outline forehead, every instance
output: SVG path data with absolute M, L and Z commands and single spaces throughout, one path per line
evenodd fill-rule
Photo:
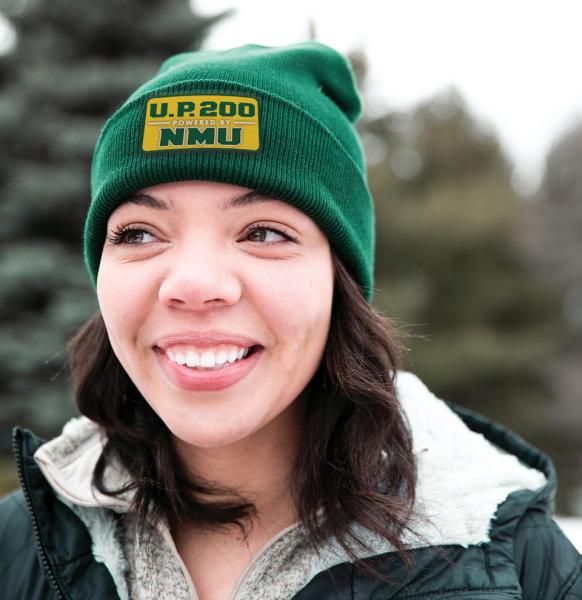
M 252 190 L 237 194 L 222 201 L 219 205 L 219 210 L 224 211 L 255 205 L 275 206 L 303 214 L 300 210 L 286 202 L 279 199 L 268 196 L 255 190 Z M 138 191 L 131 194 L 122 200 L 120 204 L 116 207 L 115 212 L 125 206 L 131 205 L 142 206 L 161 211 L 166 211 L 178 213 L 179 209 L 171 197 L 164 198 L 157 194 Z

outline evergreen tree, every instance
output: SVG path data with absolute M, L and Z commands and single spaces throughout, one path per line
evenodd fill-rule
M 582 516 L 582 438 L 580 431 L 582 420 L 582 376 L 580 368 L 582 361 L 582 255 L 582 172 L 580 168 L 580 157 L 582 153 L 582 122 L 578 122 L 559 138 L 548 153 L 542 185 L 531 206 L 529 233 L 524 245 L 532 257 L 539 272 L 560 289 L 561 305 L 568 333 L 547 367 L 552 396 L 555 400 L 542 417 L 548 429 L 548 435 L 552 453 L 560 458 L 562 487 L 573 490 L 570 509 L 573 513 Z
M 186 0 L 136 0 L 91 2 L 87 0 L 24 0 L 3 3 L 5 15 L 17 30 L 17 43 L 13 50 L 0 58 L 0 145 L 3 150 L 0 165 L 0 315 L 2 334 L 0 353 L 0 451 L 8 451 L 11 427 L 16 423 L 33 427 L 40 435 L 55 435 L 66 418 L 75 413 L 65 349 L 68 340 L 97 309 L 97 301 L 82 259 L 82 227 L 90 198 L 89 175 L 92 151 L 104 121 L 135 88 L 155 74 L 163 60 L 173 54 L 198 48 L 212 24 L 228 13 L 210 17 L 195 15 Z
M 365 114 L 359 126 L 367 156 L 369 180 L 376 207 L 375 307 L 398 322 L 409 334 L 404 368 L 418 374 L 439 397 L 472 408 L 505 424 L 550 453 L 561 476 L 566 468 L 547 419 L 557 418 L 552 409 L 556 407 L 546 367 L 566 333 L 558 290 L 532 268 L 531 259 L 523 249 L 522 239 L 528 231 L 530 206 L 511 186 L 511 166 L 495 135 L 473 117 L 453 87 L 407 111 L 384 110 L 379 116 L 377 106 L 373 117 Z M 558 506 L 563 513 L 572 512 L 567 498 L 572 489 L 566 484 L 559 489 Z M 354 63 L 366 98 L 365 61 L 358 55 Z M 560 438 L 560 443 L 573 447 L 579 440 Z
M 561 327 L 556 295 L 531 270 L 517 243 L 528 207 L 512 188 L 510 181 L 510 167 L 494 135 L 483 132 L 468 112 L 456 92 L 422 103 L 408 115 L 391 115 L 382 125 L 392 131 L 392 144 L 382 161 L 370 168 L 370 180 L 378 209 L 377 284 L 382 290 L 382 308 L 395 313 L 404 321 L 415 325 L 419 334 L 430 334 L 430 341 L 419 338 L 412 340 L 411 367 L 422 373 L 451 400 L 462 400 L 491 414 L 504 414 L 504 420 L 536 426 L 531 401 L 546 399 L 539 364 L 553 352 Z M 519 400 L 528 397 L 527 407 Z

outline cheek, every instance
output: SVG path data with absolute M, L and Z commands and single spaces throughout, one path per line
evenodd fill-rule
M 289 357 L 296 361 L 298 352 L 303 353 L 305 358 L 313 359 L 313 354 L 322 351 L 329 331 L 333 293 L 333 269 L 327 262 L 322 265 L 312 264 L 308 269 L 304 263 L 296 269 L 281 269 L 269 278 L 269 286 L 261 290 L 262 299 L 255 299 L 261 308 L 262 316 L 275 334 L 281 346 L 287 350 Z
M 147 263 L 131 262 L 124 264 L 109 257 L 104 253 L 97 277 L 97 293 L 100 304 L 111 307 L 124 318 L 126 314 L 131 315 L 133 306 L 139 307 L 151 303 L 152 299 L 156 297 L 155 291 L 156 287 L 157 274 L 152 268 L 148 268 Z
M 135 339 L 140 324 L 143 320 L 147 311 L 148 303 L 143 282 L 129 268 L 126 273 L 121 267 L 112 268 L 106 261 L 100 267 L 97 279 L 97 294 L 99 306 L 113 349 L 118 358 L 123 362 L 123 353 L 124 341 Z

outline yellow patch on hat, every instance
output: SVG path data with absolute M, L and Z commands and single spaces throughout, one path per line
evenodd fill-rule
M 157 97 L 147 101 L 143 141 L 142 147 L 144 151 L 152 151 L 203 148 L 214 148 L 242 150 L 258 150 L 259 146 L 258 102 L 255 98 L 236 96 L 208 95 Z

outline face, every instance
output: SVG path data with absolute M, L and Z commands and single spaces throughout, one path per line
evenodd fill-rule
M 100 308 L 114 353 L 140 392 L 176 438 L 183 443 L 210 449 L 261 436 L 267 431 L 287 431 L 296 424 L 298 401 L 321 362 L 330 326 L 334 272 L 329 242 L 314 221 L 300 210 L 280 200 L 263 197 L 246 188 L 214 182 L 188 181 L 154 186 L 140 191 L 111 214 L 97 278 L 97 291 Z M 208 367 L 211 355 L 218 358 L 250 344 L 263 347 L 240 362 L 228 363 L 219 371 L 193 368 L 194 354 Z M 231 338 L 246 337 L 231 343 L 217 343 L 207 335 L 211 330 Z M 175 364 L 190 355 L 190 366 Z M 235 206 L 226 205 L 238 198 Z

